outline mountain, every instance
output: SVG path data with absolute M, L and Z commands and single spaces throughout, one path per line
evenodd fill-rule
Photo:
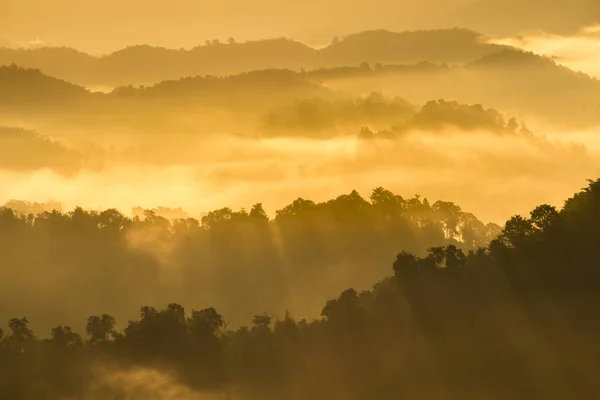
M 246 103 L 250 98 L 254 103 L 265 97 L 290 98 L 324 95 L 331 92 L 319 84 L 308 79 L 302 74 L 287 70 L 268 69 L 248 72 L 225 77 L 207 76 L 198 76 L 164 81 L 152 86 L 136 88 L 130 86 L 117 88 L 109 95 L 112 97 L 180 100 L 190 98 L 196 101 L 203 99 L 212 104 L 223 98 L 229 105 L 235 102 L 236 98 L 243 99 Z
M 230 75 L 255 70 L 274 68 L 312 68 L 316 51 L 300 43 L 285 39 L 274 39 L 254 42 L 224 44 L 215 42 L 189 50 L 176 50 L 146 46 L 134 46 L 111 54 L 99 59 L 95 66 L 94 74 L 97 80 L 105 83 L 116 82 L 123 84 L 134 84 L 138 82 L 149 84 L 165 80 L 198 75 Z
M 94 117 L 88 123 L 94 125 L 107 122 L 106 116 L 118 114 L 130 119 L 136 119 L 139 113 L 157 112 L 162 113 L 168 110 L 164 106 L 174 105 L 177 113 L 182 114 L 197 106 L 219 107 L 223 110 L 261 110 L 298 99 L 318 97 L 333 98 L 337 94 L 303 74 L 287 70 L 278 70 L 272 69 L 255 71 L 223 77 L 209 76 L 198 76 L 165 81 L 146 87 L 121 86 L 108 93 L 93 93 L 82 87 L 44 74 L 38 70 L 21 68 L 14 65 L 0 68 L 0 104 L 6 107 L 7 115 L 20 118 L 26 115 L 30 118 L 44 115 L 60 122 L 66 112 L 70 121 L 80 120 L 74 116 L 85 118 Z
M 423 62 L 412 64 L 376 64 L 372 66 L 366 63 L 350 67 L 319 68 L 308 72 L 297 72 L 287 69 L 263 69 L 223 77 L 208 75 L 168 80 L 146 87 L 121 86 L 108 95 L 87 93 L 89 98 L 111 100 L 118 99 L 136 99 L 159 100 L 180 104 L 184 102 L 218 106 L 240 106 L 267 109 L 301 99 L 314 97 L 335 98 L 361 97 L 368 93 L 379 92 L 386 96 L 404 98 L 415 104 L 424 104 L 432 99 L 445 99 L 465 104 L 483 104 L 522 120 L 528 120 L 532 117 L 570 128 L 582 128 L 600 124 L 600 81 L 582 73 L 573 71 L 546 57 L 510 48 L 500 48 L 500 50 L 461 65 L 452 65 Z M 6 84 L 0 87 L 0 98 L 13 103 L 26 99 L 42 100 L 52 98 L 64 101 L 86 95 L 86 90 L 80 86 L 46 76 L 39 71 L 22 69 L 13 66 L 0 68 L 0 81 L 5 78 Z M 139 48 L 135 51 L 149 52 L 160 60 L 164 50 Z M 232 46 L 216 44 L 210 47 Z
M 62 47 L 24 49 L 2 48 L 0 44 L 0 66 L 5 66 L 15 64 L 21 67 L 26 68 L 39 69 L 45 74 L 68 80 L 72 82 L 80 82 L 86 79 L 88 72 L 93 66 L 96 61 L 94 57 L 73 49 Z
M 81 154 L 74 150 L 68 148 L 58 142 L 34 132 L 22 129 L 6 127 L 0 127 L 0 169 L 18 171 L 28 171 L 39 169 L 48 168 L 60 173 L 69 173 L 74 172 L 79 169 L 82 165 L 83 158 Z
M 72 82 L 88 86 L 99 85 L 111 86 L 132 85 L 150 85 L 161 81 L 199 75 L 229 75 L 255 70 L 272 68 L 297 70 L 358 64 L 362 62 L 377 63 L 409 63 L 421 61 L 463 63 L 500 50 L 501 46 L 487 43 L 484 37 L 472 31 L 453 29 L 448 30 L 393 32 L 381 30 L 364 32 L 348 36 L 322 49 L 315 49 L 298 42 L 282 38 L 240 43 L 230 42 L 226 44 L 214 41 L 190 50 L 178 50 L 147 46 L 134 46 L 97 58 L 72 49 L 60 48 L 51 48 L 24 50 L 0 49 L 0 65 L 16 64 L 25 67 L 39 69 L 43 72 Z
M 59 103 L 73 101 L 83 98 L 90 93 L 84 88 L 62 80 L 48 76 L 38 70 L 21 68 L 15 65 L 0 67 L 0 104 L 10 105 L 23 104 L 31 104 L 31 102 Z
M 582 127 L 600 124 L 600 81 L 580 72 L 576 72 L 557 64 L 552 59 L 510 48 L 506 48 L 460 66 L 451 66 L 443 64 L 422 63 L 410 65 L 384 65 L 371 67 L 367 65 L 326 70 L 322 68 L 306 74 L 334 89 L 356 94 L 377 90 L 389 96 L 400 96 L 418 104 L 423 104 L 433 98 L 443 98 L 469 104 L 484 104 L 520 118 L 541 117 L 553 123 Z
M 500 50 L 503 46 L 487 43 L 485 37 L 473 31 L 462 29 L 452 29 L 450 30 L 434 30 L 408 31 L 399 33 L 382 30 L 368 31 L 348 36 L 342 40 L 335 42 L 321 51 L 324 65 L 353 65 L 361 62 L 378 63 L 413 63 L 425 61 L 436 63 L 462 63 L 470 61 Z

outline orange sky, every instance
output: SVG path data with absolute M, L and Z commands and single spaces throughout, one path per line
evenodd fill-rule
M 18 46 L 36 40 L 55 45 L 66 45 L 88 51 L 111 51 L 128 45 L 145 43 L 170 47 L 191 47 L 212 38 L 226 39 L 232 35 L 240 40 L 280 36 L 292 37 L 315 45 L 328 43 L 333 36 L 354 33 L 360 30 L 382 28 L 399 31 L 409 29 L 437 27 L 449 27 L 463 23 L 451 16 L 457 8 L 474 2 L 493 2 L 498 0 L 312 0 L 286 2 L 271 0 L 223 0 L 217 1 L 193 0 L 0 0 L 0 38 Z

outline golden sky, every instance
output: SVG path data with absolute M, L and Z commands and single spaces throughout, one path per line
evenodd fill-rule
M 424 28 L 466 27 L 488 34 L 513 35 L 525 30 L 540 29 L 557 33 L 575 32 L 585 26 L 600 22 L 600 0 L 453 0 L 305 0 L 301 1 L 245 0 L 0 0 L 0 43 L 7 42 L 16 46 L 25 46 L 29 43 L 64 45 L 90 52 L 108 52 L 135 44 L 149 44 L 174 48 L 195 46 L 209 39 L 227 40 L 231 35 L 239 41 L 286 36 L 313 45 L 326 45 L 335 36 L 340 36 L 368 29 L 386 29 L 397 31 Z
M 402 30 L 443 24 L 443 17 L 458 4 L 462 4 L 473 0 L 313 0 L 295 1 L 255 0 L 221 0 L 217 1 L 191 0 L 0 0 L 0 38 L 15 44 L 21 44 L 38 39 L 42 42 L 57 45 L 66 45 L 90 51 L 108 51 L 128 45 L 143 43 L 173 47 L 188 47 L 203 43 L 206 39 L 236 37 L 241 40 L 280 36 L 292 37 L 316 44 L 329 42 L 333 36 L 347 34 L 366 29 L 382 28 Z

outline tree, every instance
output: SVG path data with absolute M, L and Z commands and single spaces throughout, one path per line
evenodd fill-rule
M 415 276 L 418 272 L 419 268 L 418 258 L 414 255 L 405 251 L 401 251 L 397 256 L 393 264 L 393 269 L 395 276 L 399 278 Z
M 9 327 L 11 330 L 11 338 L 16 341 L 21 342 L 32 339 L 34 338 L 33 332 L 28 326 L 29 322 L 27 318 L 24 317 L 19 319 L 17 318 L 10 319 L 9 323 Z
M 444 248 L 442 247 L 434 247 L 427 249 L 428 254 L 427 259 L 430 259 L 435 267 L 441 267 L 441 266 L 444 262 L 446 253 Z
M 453 203 L 451 202 L 440 201 L 436 201 L 431 207 L 433 212 L 437 215 L 439 220 L 443 221 L 445 228 L 445 234 L 447 238 L 454 238 L 459 234 L 457 229 L 459 222 L 461 214 L 461 208 Z
M 507 129 L 511 131 L 512 132 L 516 132 L 519 127 L 519 125 L 515 118 L 513 117 L 512 119 L 511 117 L 507 123 Z
M 115 332 L 114 328 L 116 324 L 115 318 L 107 314 L 104 314 L 100 316 L 92 316 L 88 318 L 86 326 L 86 332 L 90 338 L 88 342 L 92 345 L 96 345 L 104 343 L 108 341 L 115 336 Z
M 467 259 L 463 251 L 455 246 L 454 245 L 450 245 L 445 248 L 444 255 L 446 268 L 450 270 L 455 270 L 464 267 L 466 263 Z
M 505 226 L 500 235 L 499 240 L 508 247 L 517 247 L 525 243 L 532 235 L 534 231 L 534 228 L 530 220 L 526 219 L 518 215 L 512 217 L 506 222 Z
M 77 347 L 81 346 L 83 342 L 79 334 L 73 332 L 71 328 L 67 326 L 59 326 L 52 329 L 51 334 L 51 341 L 59 347 L 64 349 L 68 348 Z
M 266 314 L 262 314 L 264 315 L 258 315 L 254 316 L 252 323 L 253 326 L 253 330 L 263 331 L 270 330 L 271 322 L 272 324 L 273 317 Z
M 267 221 L 268 217 L 262 205 L 262 203 L 258 203 L 253 206 L 252 206 L 251 210 L 249 214 L 250 217 L 265 221 Z
M 530 214 L 531 218 L 530 219 L 534 227 L 540 230 L 544 231 L 548 229 L 557 219 L 559 215 L 555 207 L 545 204 L 536 207 Z
M 223 327 L 225 323 L 223 317 L 213 308 L 208 308 L 197 311 L 193 309 L 191 316 L 188 321 L 188 323 L 193 334 L 200 336 L 213 336 L 217 334 L 219 330 Z
M 338 323 L 344 324 L 349 323 L 355 324 L 359 315 L 359 298 L 358 294 L 354 289 L 350 288 L 342 292 L 338 298 L 328 301 L 320 314 L 325 317 L 329 321 L 337 324 Z

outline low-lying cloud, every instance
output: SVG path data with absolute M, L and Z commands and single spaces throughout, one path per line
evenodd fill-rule
M 551 57 L 558 63 L 574 70 L 583 72 L 600 79 L 600 25 L 595 25 L 582 29 L 578 34 L 571 36 L 564 36 L 542 32 L 534 32 L 527 34 L 518 36 L 499 39 L 495 40 L 494 43 L 513 46 L 524 50 Z
M 428 198 L 453 201 L 483 220 L 501 223 L 513 214 L 526 213 L 537 204 L 548 203 L 560 206 L 565 197 L 585 184 L 585 179 L 597 176 L 600 146 L 592 131 L 564 134 L 549 134 L 543 137 L 525 135 L 505 136 L 480 131 L 460 132 L 445 131 L 440 133 L 413 132 L 393 141 L 384 140 L 364 141 L 349 137 L 328 140 L 288 139 L 246 139 L 230 137 L 196 144 L 197 160 L 175 161 L 158 166 L 133 160 L 108 163 L 104 169 L 97 171 L 83 169 L 71 176 L 63 176 L 48 170 L 30 172 L 0 171 L 3 184 L 0 190 L 0 204 L 12 199 L 32 201 L 60 200 L 66 210 L 79 206 L 89 209 L 116 208 L 129 215 L 134 207 L 153 208 L 159 206 L 183 208 L 191 217 L 198 217 L 204 212 L 223 207 L 237 209 L 261 202 L 270 214 L 299 197 L 322 201 L 356 189 L 366 197 L 374 187 L 383 186 L 403 196 L 411 196 L 417 193 Z
M 124 369 L 107 366 L 96 366 L 92 372 L 94 377 L 86 395 L 81 400 L 104 400 L 108 398 L 116 398 L 124 400 L 223 400 L 227 398 L 225 394 L 201 393 L 193 390 L 181 383 L 171 374 L 154 369 L 140 367 Z

